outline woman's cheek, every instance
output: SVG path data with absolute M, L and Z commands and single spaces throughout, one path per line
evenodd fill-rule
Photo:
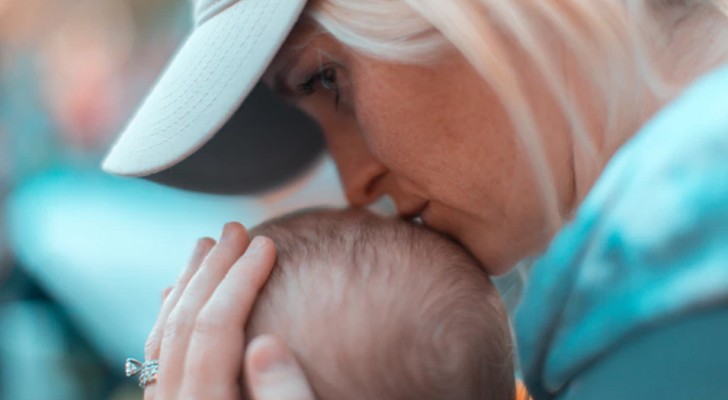
M 358 106 L 356 116 L 356 123 L 358 131 L 371 154 L 378 160 L 384 164 L 389 166 L 391 160 L 397 158 L 392 156 L 396 154 L 396 150 L 394 151 L 391 143 L 391 137 L 393 134 L 392 128 L 385 123 L 381 116 L 377 116 L 376 111 L 372 111 L 365 107 Z M 364 107 L 365 111 L 359 111 Z

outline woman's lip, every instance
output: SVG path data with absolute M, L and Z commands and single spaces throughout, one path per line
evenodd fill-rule
M 424 226 L 429 226 L 426 219 L 426 214 L 429 208 L 430 203 L 428 200 L 421 208 L 417 214 L 416 217 Z
M 421 217 L 424 212 L 427 208 L 429 204 L 428 200 L 421 205 L 417 208 L 412 210 L 400 213 L 400 218 L 407 221 L 411 221 Z

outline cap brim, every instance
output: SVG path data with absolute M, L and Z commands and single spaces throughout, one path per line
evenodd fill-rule
M 324 148 L 323 136 L 314 122 L 298 110 L 283 102 L 264 85 L 258 84 L 241 106 L 209 142 L 191 155 L 169 168 L 144 177 L 150 180 L 166 185 L 193 191 L 222 194 L 254 194 L 279 187 L 307 170 L 319 160 Z
M 316 159 L 322 147 L 322 139 L 314 123 L 291 107 L 287 107 L 257 83 L 301 15 L 306 0 L 244 0 L 234 4 L 196 28 L 182 46 L 110 151 L 103 164 L 103 170 L 117 175 L 143 177 L 186 189 L 214 192 L 234 193 L 262 191 L 286 180 L 295 172 Z

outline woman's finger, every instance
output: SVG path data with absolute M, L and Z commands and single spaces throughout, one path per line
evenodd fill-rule
M 173 286 L 169 286 L 169 287 L 164 288 L 161 293 L 160 305 L 162 306 L 165 304 L 164 303 L 173 289 Z
M 212 238 L 202 238 L 197 243 L 194 251 L 189 263 L 183 270 L 174 286 L 165 290 L 162 295 L 162 305 L 156 321 L 147 339 L 145 346 L 145 360 L 155 360 L 159 358 L 159 354 L 164 327 L 170 313 L 173 308 L 192 277 L 196 272 L 204 259 L 216 243 Z M 150 384 L 145 390 L 144 400 L 152 400 L 156 398 L 155 384 Z
M 252 400 L 316 400 L 313 391 L 306 378 L 302 368 L 286 345 L 275 337 L 268 335 L 262 335 L 253 340 L 246 351 L 245 362 L 245 371 L 247 386 Z
M 230 223 L 225 225 L 220 241 L 213 247 L 197 272 L 191 279 L 169 316 L 165 324 L 161 345 L 159 361 L 159 375 L 157 384 L 157 391 L 160 399 L 176 399 L 181 388 L 185 361 L 190 337 L 195 328 L 194 323 L 199 312 L 212 294 L 229 269 L 244 252 L 249 242 L 247 232 L 243 226 L 237 223 Z
M 198 315 L 187 356 L 184 380 L 185 387 L 182 393 L 184 398 L 194 398 L 219 399 L 240 398 L 238 381 L 241 374 L 244 344 L 244 327 L 257 296 L 267 280 L 275 262 L 275 248 L 270 239 L 263 237 L 256 237 L 251 243 L 244 255 L 237 260 Z M 217 388 L 213 393 L 210 388 Z
M 154 351 L 152 348 L 158 348 L 159 340 L 155 339 L 161 336 L 158 331 L 157 322 L 155 324 L 147 339 L 147 343 L 145 346 L 145 360 L 152 360 L 148 354 L 158 353 L 158 350 Z M 161 303 L 160 316 L 156 319 L 159 320 L 164 310 L 164 305 L 174 287 L 170 286 L 163 289 L 161 293 Z M 156 391 L 153 386 L 153 384 L 149 384 L 149 389 L 145 388 L 144 395 L 144 400 L 154 400 L 156 396 Z M 157 346 L 153 345 L 152 343 L 157 343 Z
M 182 272 L 174 286 L 165 290 L 162 295 L 163 300 L 160 312 L 149 336 L 145 348 L 145 359 L 151 360 L 159 358 L 159 347 L 161 340 L 164 325 L 168 318 L 169 314 L 174 307 L 189 281 L 196 272 L 204 259 L 215 244 L 215 240 L 208 238 L 202 238 L 197 243 L 190 261 L 187 266 Z

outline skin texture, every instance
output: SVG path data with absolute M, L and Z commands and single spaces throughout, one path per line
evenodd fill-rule
M 372 59 L 342 47 L 328 35 L 316 35 L 303 24 L 293 35 L 263 79 L 320 122 L 350 203 L 363 206 L 386 194 L 394 200 L 401 215 L 406 218 L 420 216 L 425 224 L 454 237 L 468 248 L 492 275 L 507 271 L 519 258 L 540 248 L 550 236 L 527 157 L 520 150 L 504 109 L 467 61 L 455 53 L 445 55 L 440 63 L 427 66 L 403 65 Z M 242 225 L 228 223 L 219 242 L 203 238 L 192 261 L 167 296 L 146 346 L 145 359 L 159 359 L 159 380 L 145 388 L 145 400 L 186 399 L 241 399 L 241 380 L 245 379 L 252 400 L 314 400 L 314 395 L 297 361 L 283 342 L 270 336 L 257 337 L 243 350 L 243 329 L 253 303 L 274 265 L 275 249 L 269 239 L 259 239 L 256 251 Z M 563 121 L 551 119 L 551 103 L 545 99 L 538 121 L 555 133 L 546 150 L 559 177 L 557 184 L 564 204 L 570 203 L 574 190 L 570 145 L 562 128 Z M 335 76 L 309 85 L 304 91 L 296 90 L 324 67 L 334 67 Z M 533 95 L 540 96 L 546 91 L 533 76 Z
M 374 60 L 343 48 L 327 35 L 316 35 L 304 24 L 294 32 L 263 79 L 272 87 L 289 86 L 282 93 L 321 123 L 351 204 L 365 205 L 385 194 L 392 197 L 404 218 L 420 215 L 428 226 L 451 235 L 472 251 L 489 273 L 505 273 L 518 259 L 538 251 L 554 232 L 547 228 L 528 160 L 519 148 L 507 116 L 491 90 L 462 58 L 454 54 L 445 55 L 440 63 L 420 67 Z M 165 300 L 144 352 L 147 360 L 160 358 L 159 381 L 147 387 L 144 400 L 183 399 L 240 399 L 240 380 L 246 378 L 252 400 L 314 400 L 314 396 L 299 366 L 283 342 L 268 336 L 256 337 L 244 352 L 241 328 L 274 263 L 274 245 L 264 238 L 261 247 L 251 253 L 247 234 L 240 224 L 231 224 L 219 242 L 202 239 L 195 256 Z M 528 60 L 513 60 L 533 97 L 537 124 L 549 136 L 543 138 L 563 213 L 568 216 L 598 176 L 601 166 L 589 172 L 575 153 L 565 125 L 537 74 L 528 70 Z M 667 29 L 676 42 L 659 52 L 659 67 L 677 91 L 701 73 L 728 60 L 728 33 L 722 15 L 713 15 L 716 25 L 697 15 Z M 305 95 L 290 92 L 317 72 L 335 66 L 335 74 L 306 86 Z M 589 109 L 590 94 L 578 81 L 570 81 L 570 87 L 581 105 Z M 599 127 L 599 115 L 587 115 L 587 124 Z M 627 124 L 626 132 L 634 132 L 644 119 Z M 645 108 L 655 110 L 663 105 L 664 98 Z M 619 146 L 603 149 L 605 160 Z M 571 76 L 568 62 L 564 63 L 566 76 Z
M 470 251 L 490 274 L 498 275 L 509 271 L 518 261 L 541 251 L 560 227 L 547 223 L 547 214 L 530 157 L 523 150 L 514 127 L 494 91 L 461 54 L 454 50 L 443 52 L 437 63 L 410 65 L 370 57 L 344 46 L 306 21 L 300 21 L 262 79 L 317 121 L 324 131 L 329 151 L 337 164 L 349 203 L 364 207 L 385 194 L 393 199 L 401 217 L 421 216 L 425 225 L 453 237 Z M 527 92 L 552 175 L 560 215 L 567 220 L 598 178 L 609 159 L 636 132 L 649 117 L 698 76 L 728 60 L 726 16 L 709 7 L 685 15 L 685 9 L 669 8 L 681 18 L 661 16 L 667 40 L 652 50 L 658 55 L 655 74 L 663 76 L 670 89 L 659 98 L 646 92 L 640 111 L 620 114 L 618 133 L 606 138 L 607 117 L 594 84 L 588 83 L 578 69 L 578 56 L 556 41 L 546 42 L 544 51 L 559 58 L 565 83 L 598 154 L 584 154 L 572 141 L 570 127 L 542 75 L 535 70 L 534 63 L 517 45 L 510 46 L 511 64 Z M 324 79 L 311 79 L 318 71 L 327 71 Z M 715 41 L 705 42 L 705 37 L 714 37 Z M 299 90 L 304 82 L 307 90 Z
M 340 45 L 335 39 L 303 25 L 294 32 L 265 75 L 264 80 L 290 101 L 311 115 L 323 128 L 329 150 L 335 161 L 349 202 L 356 206 L 366 206 L 385 194 L 392 198 L 400 215 L 406 218 L 420 216 L 427 226 L 453 237 L 469 249 L 491 274 L 503 274 L 520 259 L 540 249 L 551 236 L 529 159 L 518 144 L 515 132 L 504 109 L 493 92 L 464 58 L 454 51 L 443 55 L 441 62 L 429 65 L 405 65 L 371 58 Z M 537 103 L 537 122 L 551 134 L 546 143 L 561 203 L 567 209 L 574 196 L 574 178 L 571 147 L 564 121 L 554 116 L 559 114 L 535 73 L 523 70 L 534 96 L 545 100 Z M 299 87 L 322 69 L 335 76 L 317 80 L 305 91 Z
M 274 265 L 275 249 L 269 238 L 257 237 L 251 241 L 245 228 L 237 223 L 230 223 L 225 226 L 219 242 L 206 238 L 200 240 L 190 262 L 172 289 L 163 291 L 164 301 L 157 320 L 148 338 L 145 350 L 145 360 L 159 360 L 159 371 L 157 381 L 146 385 L 144 400 L 189 399 L 224 400 L 240 399 L 243 395 L 239 381 L 246 378 L 253 394 L 252 400 L 315 400 L 301 369 L 284 344 L 269 336 L 259 336 L 252 341 L 244 355 L 244 326 L 259 290 L 263 287 Z

